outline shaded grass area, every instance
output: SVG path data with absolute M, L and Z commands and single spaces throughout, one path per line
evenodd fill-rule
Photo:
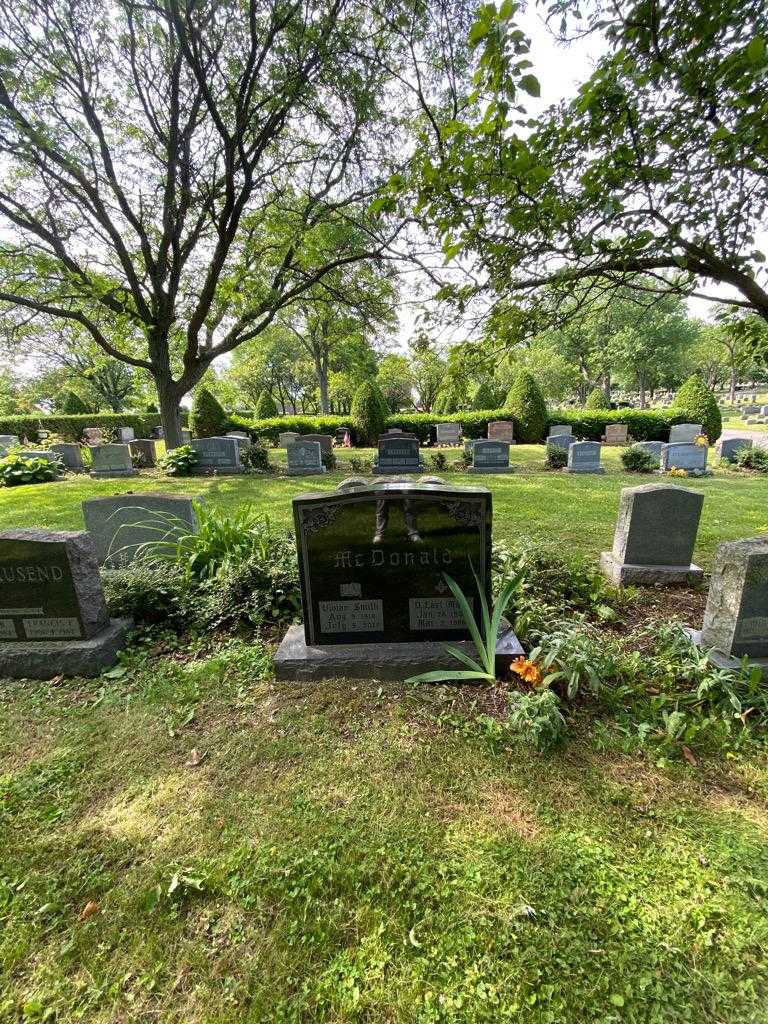
M 120 679 L 50 684 L 4 684 L 4 715 L 0 725 L 0 822 L 3 850 L 0 884 L 0 1020 L 117 1021 L 452 1021 L 754 1021 L 763 1019 L 768 985 L 768 775 L 762 754 L 726 767 L 655 766 L 629 749 L 610 722 L 576 720 L 571 744 L 546 758 L 519 747 L 500 749 L 478 732 L 465 736 L 451 710 L 456 690 L 376 684 L 273 685 L 263 649 L 234 642 L 199 662 L 172 655 L 134 655 Z
M 512 448 L 512 461 L 519 469 L 510 476 L 478 475 L 444 471 L 445 480 L 459 484 L 490 487 L 494 496 L 494 539 L 511 541 L 521 534 L 540 540 L 555 540 L 576 552 L 594 558 L 611 545 L 621 487 L 656 481 L 660 478 L 623 472 L 618 449 L 603 450 L 606 476 L 574 476 L 544 471 L 542 446 L 519 446 Z M 348 461 L 354 457 L 372 457 L 373 451 L 340 451 L 340 468 L 321 477 L 289 478 L 282 476 L 174 479 L 148 472 L 128 481 L 71 477 L 57 483 L 0 490 L 0 529 L 31 525 L 56 529 L 82 529 L 81 501 L 93 496 L 154 491 L 203 496 L 210 505 L 230 510 L 249 502 L 286 526 L 292 525 L 291 498 L 297 493 L 332 489 L 352 471 Z M 717 469 L 713 478 L 683 481 L 683 485 L 702 490 L 706 496 L 696 555 L 699 564 L 709 565 L 716 545 L 724 540 L 747 537 L 768 530 L 768 478 Z M 285 466 L 284 451 L 272 450 L 271 459 L 278 466 Z M 443 449 L 450 461 L 459 453 L 455 450 Z M 429 471 L 430 453 L 424 452 Z

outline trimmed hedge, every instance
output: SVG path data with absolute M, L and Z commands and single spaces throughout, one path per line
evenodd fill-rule
M 263 438 L 271 441 L 276 444 L 280 433 L 287 432 L 295 432 L 301 434 L 317 433 L 333 435 L 338 427 L 343 426 L 351 428 L 351 418 L 334 416 L 283 416 L 261 420 L 250 420 L 235 416 L 231 416 L 226 430 L 238 430 L 246 432 L 254 439 Z
M 160 425 L 160 416 L 156 413 L 89 414 L 78 415 L 40 415 L 12 416 L 0 418 L 0 434 L 14 434 L 21 438 L 26 437 L 34 443 L 40 439 L 37 431 L 41 430 L 59 435 L 67 441 L 79 441 L 85 428 L 91 426 L 112 429 L 122 426 L 132 427 L 137 437 L 148 437 L 153 427 Z M 186 411 L 182 411 L 182 423 L 186 418 Z

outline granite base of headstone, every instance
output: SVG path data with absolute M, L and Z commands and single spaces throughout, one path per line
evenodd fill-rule
M 93 539 L 85 532 L 60 532 L 32 529 L 21 529 L 0 532 L 0 579 L 4 585 L 3 606 L 0 610 L 0 677 L 48 679 L 58 676 L 94 676 L 113 665 L 132 625 L 131 619 L 110 619 L 104 598 Z
M 136 439 L 129 442 L 129 447 L 132 457 L 139 459 L 141 468 L 155 468 L 157 464 L 156 443 L 150 439 Z
M 50 450 L 57 456 L 62 464 L 68 471 L 77 473 L 84 472 L 85 468 L 82 455 L 82 450 L 80 444 L 70 443 L 61 443 L 52 445 Z
M 566 472 L 573 474 L 604 474 L 605 470 L 600 463 L 601 446 L 599 442 L 583 441 L 574 443 L 569 446 Z
M 728 462 L 735 462 L 738 452 L 743 449 L 751 449 L 753 446 L 753 440 L 749 438 L 740 438 L 724 438 L 719 441 L 717 448 L 718 453 L 722 459 Z
M 621 490 L 619 511 L 612 550 L 603 552 L 600 561 L 601 571 L 616 584 L 665 585 L 691 585 L 701 581 L 704 573 L 692 560 L 704 497 L 700 492 L 672 485 L 648 484 Z
M 721 544 L 716 552 L 702 630 L 689 630 L 689 635 L 700 648 L 708 652 L 710 659 L 717 667 L 738 670 L 743 658 L 747 659 L 748 666 L 759 670 L 763 679 L 768 681 L 768 537 L 760 537 Z
M 143 493 L 117 495 L 86 500 L 82 506 L 86 529 L 93 539 L 98 562 L 112 568 L 128 564 L 143 552 L 148 552 L 148 544 L 159 554 L 168 553 L 181 535 L 197 532 L 198 525 L 193 498 L 163 494 Z
M 91 450 L 91 457 L 92 461 L 90 474 L 91 478 L 109 478 L 132 477 L 138 475 L 138 471 L 132 465 L 131 452 L 128 444 L 104 444 L 95 446 Z
M 506 474 L 514 472 L 514 467 L 509 465 L 510 449 L 509 442 L 483 439 L 477 439 L 472 442 L 470 450 L 472 464 L 466 472 L 480 474 Z
M 332 678 L 403 679 L 421 672 L 454 669 L 457 664 L 445 648 L 449 644 L 477 657 L 460 609 L 445 580 L 446 573 L 455 579 L 478 615 L 479 605 L 474 573 L 479 578 L 487 598 L 490 592 L 491 542 L 491 492 L 480 487 L 450 487 L 441 482 L 405 481 L 357 485 L 329 493 L 298 495 L 293 501 L 304 624 L 290 627 L 275 657 L 275 678 L 300 681 Z M 497 640 L 497 666 L 506 668 L 523 649 L 505 622 Z

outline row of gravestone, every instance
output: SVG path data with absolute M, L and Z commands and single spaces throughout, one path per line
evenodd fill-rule
M 491 494 L 486 488 L 448 487 L 433 477 L 416 483 L 347 481 L 332 494 L 300 495 L 293 502 L 305 626 L 290 629 L 277 655 L 276 670 L 281 678 L 311 678 L 326 674 L 392 678 L 445 666 L 444 641 L 459 641 L 472 653 L 460 610 L 445 581 L 445 573 L 455 578 L 479 613 L 474 592 L 475 571 L 487 596 L 490 592 Z M 131 623 L 108 620 L 97 566 L 122 564 L 133 559 L 146 543 L 173 543 L 178 532 L 197 528 L 191 499 L 157 495 L 123 495 L 84 503 L 85 533 L 57 533 L 35 530 L 14 530 L 0 534 L 0 578 L 6 588 L 0 618 L 0 676 L 49 677 L 60 674 L 94 674 L 113 661 Z M 618 583 L 689 583 L 702 577 L 692 558 L 704 497 L 684 488 L 655 484 L 623 490 L 613 548 L 601 557 L 602 570 Z M 702 634 L 692 634 L 704 647 L 717 646 L 723 665 L 744 654 L 768 673 L 768 541 L 763 538 L 723 545 L 717 553 Z M 505 626 L 497 650 L 508 659 L 522 650 L 512 632 Z

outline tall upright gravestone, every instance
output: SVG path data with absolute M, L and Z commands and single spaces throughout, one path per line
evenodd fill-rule
M 451 659 L 445 650 L 445 641 L 457 642 L 471 656 L 475 653 L 461 611 L 445 579 L 446 574 L 455 579 L 478 615 L 479 605 L 474 573 L 479 577 L 487 598 L 490 591 L 491 493 L 483 488 L 459 488 L 423 481 L 355 485 L 329 493 L 300 495 L 292 500 L 301 580 L 304 625 L 290 628 L 275 657 L 276 677 L 293 679 L 337 677 L 398 679 L 425 671 L 451 668 Z M 513 656 L 521 650 L 513 633 L 506 630 L 501 653 Z
M 0 532 L 0 583 L 2 590 L 0 613 L 0 677 L 52 679 L 56 675 L 95 675 L 113 663 L 131 625 L 130 620 L 110 620 L 103 593 L 93 541 L 86 532 L 56 532 L 33 529 L 21 529 Z
M 688 631 L 697 644 L 710 652 L 710 659 L 721 667 L 736 669 L 742 657 L 747 657 L 749 664 L 759 668 L 764 679 L 768 680 L 768 537 L 759 537 L 746 540 L 721 544 L 716 551 L 702 631 Z
M 702 570 L 691 562 L 704 499 L 700 492 L 671 485 L 650 484 L 622 489 L 612 552 L 602 552 L 600 564 L 603 573 L 617 584 L 691 584 L 702 580 Z

